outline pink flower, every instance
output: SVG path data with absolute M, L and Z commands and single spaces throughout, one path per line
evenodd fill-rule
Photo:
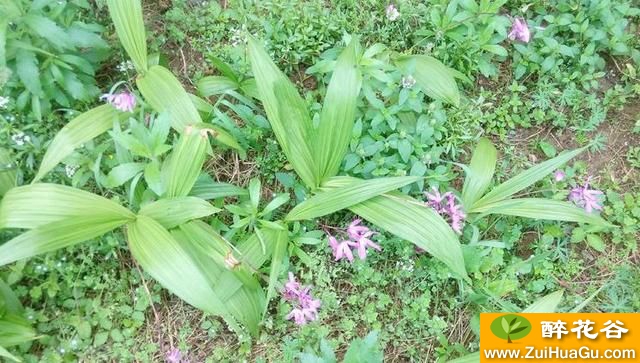
M 361 260 L 365 260 L 367 255 L 367 248 L 370 247 L 378 251 L 381 251 L 381 247 L 377 244 L 371 241 L 369 238 L 371 236 L 375 233 L 370 231 L 363 235 L 359 237 L 359 238 L 356 242 L 357 252 L 358 250 L 358 255 Z
M 318 314 L 317 309 L 320 308 L 321 304 L 320 300 L 314 299 L 310 293 L 310 288 L 309 286 L 302 288 L 290 271 L 289 274 L 289 281 L 285 284 L 285 288 L 282 293 L 285 300 L 292 302 L 293 308 L 290 313 L 286 317 L 287 321 L 293 319 L 297 325 L 303 325 L 310 321 L 317 320 Z
M 346 257 L 348 261 L 351 262 L 353 261 L 353 254 L 351 248 L 353 244 L 350 240 L 346 240 L 338 242 L 336 238 L 332 236 L 329 236 L 329 244 L 333 251 L 333 254 L 336 262 Z
M 556 170 L 554 173 L 554 180 L 557 182 L 563 181 L 566 176 L 564 172 L 560 170 Z
M 510 33 L 508 34 L 508 38 L 513 41 L 514 40 L 523 41 L 521 42 L 528 43 L 530 40 L 530 31 L 528 27 L 527 23 L 525 19 L 521 17 L 518 17 L 512 20 L 512 27 Z
M 168 363 L 179 363 L 183 362 L 182 359 L 182 355 L 181 351 L 177 348 L 172 348 L 172 349 L 165 353 L 165 361 Z
M 390 4 L 386 7 L 386 11 L 385 11 L 387 19 L 391 21 L 393 21 L 397 20 L 400 16 L 400 14 L 398 10 L 394 4 Z
M 568 199 L 573 202 L 578 206 L 584 208 L 587 213 L 591 213 L 595 210 L 602 210 L 601 199 L 603 192 L 599 190 L 589 189 L 589 178 L 582 187 L 578 186 L 572 189 L 569 195 Z
M 109 103 L 117 109 L 124 112 L 132 112 L 136 105 L 136 100 L 135 96 L 131 93 L 127 91 L 116 93 L 111 93 L 103 94 L 99 99 L 104 100 Z
M 457 198 L 453 193 L 449 192 L 442 194 L 434 187 L 432 193 L 425 192 L 425 196 L 427 197 L 427 204 L 439 214 L 446 217 L 451 226 L 454 231 L 461 234 L 466 216 L 461 205 L 457 204 Z

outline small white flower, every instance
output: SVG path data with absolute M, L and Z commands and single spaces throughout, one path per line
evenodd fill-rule
M 401 83 L 402 87 L 406 89 L 410 89 L 411 88 L 415 85 L 416 81 L 411 75 L 409 75 L 407 76 L 402 78 Z
M 68 177 L 70 178 L 74 176 L 79 167 L 80 166 L 74 165 L 66 165 L 65 168 L 65 172 L 67 176 Z
M 400 16 L 400 14 L 397 8 L 393 4 L 389 4 L 386 9 L 386 16 L 389 21 L 393 21 L 397 20 Z
M 121 62 L 117 67 L 117 70 L 122 73 L 125 73 L 130 70 L 135 70 L 135 67 L 132 61 L 129 60 Z
M 8 104 L 10 99 L 8 97 L 4 97 L 0 96 L 0 109 L 5 109 Z
M 29 136 L 24 134 L 23 132 L 19 132 L 19 133 L 13 135 L 11 138 L 14 143 L 19 146 L 23 146 L 25 143 L 29 143 L 31 141 Z

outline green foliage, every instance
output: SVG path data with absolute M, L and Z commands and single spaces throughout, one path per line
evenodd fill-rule
M 373 362 L 383 362 L 383 355 L 378 345 L 378 331 L 373 331 L 364 338 L 358 338 L 353 340 L 349 346 L 342 362 L 346 363 Z M 335 353 L 324 338 L 320 343 L 320 355 L 308 352 L 298 354 L 300 361 L 304 363 L 337 363 Z M 306 348 L 310 351 L 312 349 Z
M 33 116 L 40 120 L 57 106 L 69 108 L 77 101 L 86 102 L 98 96 L 99 92 L 95 79 L 95 74 L 100 65 L 109 55 L 108 45 L 101 37 L 103 29 L 99 24 L 79 21 L 79 17 L 90 9 L 89 4 L 84 2 L 70 2 L 52 3 L 41 2 L 4 0 L 0 3 L 0 7 L 5 15 L 0 23 L 0 73 L 8 72 L 9 76 L 8 80 L 0 80 L 4 95 L 14 99 L 18 110 L 26 110 L 29 106 Z

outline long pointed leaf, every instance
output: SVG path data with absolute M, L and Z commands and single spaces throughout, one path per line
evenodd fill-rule
M 56 135 L 51 143 L 48 147 L 36 176 L 34 182 L 39 180 L 81 145 L 104 133 L 112 127 L 114 122 L 127 115 L 116 110 L 113 106 L 107 104 L 99 106 L 79 115 L 62 128 Z
M 162 199 L 145 205 L 140 209 L 139 214 L 147 216 L 154 219 L 166 229 L 170 229 L 194 219 L 202 218 L 211 215 L 220 211 L 220 209 L 213 206 L 209 203 L 201 199 L 194 197 L 175 197 L 177 198 Z
M 563 154 L 532 167 L 501 184 L 497 186 L 475 203 L 472 210 L 469 210 L 470 213 L 474 213 L 476 208 L 502 200 L 506 199 L 532 185 L 539 181 L 570 160 L 585 150 L 585 148 L 580 148 Z
M 193 128 L 187 129 L 180 137 L 177 144 L 174 148 L 166 165 L 162 171 L 162 178 L 167 188 L 165 197 L 176 197 L 187 196 L 195 184 L 201 172 L 206 156 L 206 152 L 209 147 L 209 141 L 206 133 L 202 134 L 200 130 Z
M 339 188 L 331 188 L 326 191 L 321 191 L 297 206 L 287 215 L 286 219 L 291 221 L 295 220 L 310 219 L 326 215 L 365 201 L 376 196 L 402 187 L 415 182 L 421 179 L 421 177 L 406 176 L 404 177 L 396 177 L 380 178 L 368 180 L 362 180 L 354 178 L 350 178 L 348 183 Z
M 277 68 L 264 49 L 256 40 L 250 37 L 248 44 L 249 56 L 259 93 L 269 121 L 276 137 L 285 155 L 305 184 L 312 189 L 319 185 L 319 178 L 312 151 L 312 139 L 313 127 L 305 102 L 300 96 L 294 86 L 284 74 Z
M 583 209 L 577 207 L 569 202 L 538 198 L 518 198 L 514 199 L 505 200 L 489 204 L 484 204 L 482 207 L 474 209 L 474 213 L 500 214 L 538 219 L 564 221 L 593 224 L 603 226 L 612 226 L 597 214 L 588 213 Z
M 316 154 L 317 165 L 322 184 L 328 178 L 335 176 L 338 172 L 352 136 L 357 101 L 362 83 L 362 75 L 357 66 L 357 57 L 356 50 L 358 43 L 355 37 L 339 57 L 328 87 L 320 118 L 320 122 L 313 150 Z
M 136 217 L 132 212 L 114 202 L 100 196 L 71 187 L 54 184 L 39 183 L 14 188 L 7 193 L 0 204 L 0 228 L 34 228 L 56 222 L 79 217 L 90 217 L 100 220 L 108 221 L 121 220 L 131 220 Z
M 521 312 L 525 313 L 551 313 L 556 312 L 558 306 L 562 300 L 563 295 L 563 291 L 560 290 L 545 296 L 536 301 Z
M 426 55 L 415 55 L 411 56 L 402 56 L 395 62 L 407 73 L 412 74 L 418 84 L 424 92 L 430 97 L 436 100 L 441 100 L 452 104 L 458 107 L 460 100 L 460 95 L 453 75 L 453 71 L 436 59 Z
M 173 128 L 181 134 L 187 126 L 201 123 L 202 121 L 196 108 L 188 94 L 175 76 L 167 69 L 159 65 L 154 65 L 144 74 L 137 79 L 137 84 L 140 91 L 148 103 L 159 113 L 168 112 L 170 116 Z
M 288 244 L 289 243 L 287 230 L 279 230 L 275 232 L 276 235 L 275 244 L 271 261 L 271 266 L 265 304 L 262 316 L 266 316 L 269 303 L 274 293 L 278 277 L 281 275 L 284 261 L 286 257 Z
M 8 151 L 0 147 L 0 198 L 6 194 L 10 189 L 16 186 L 17 182 L 16 178 L 17 176 L 17 172 L 13 164 L 13 160 L 12 160 Z
M 467 210 L 471 209 L 474 203 L 481 198 L 489 186 L 493 177 L 497 160 L 497 151 L 489 139 L 481 138 L 475 149 L 469 166 L 469 170 L 464 183 L 462 194 L 462 200 Z
M 140 0 L 107 0 L 110 15 L 121 43 L 134 64 L 138 72 L 143 73 L 146 71 L 148 66 L 146 36 L 141 5 Z
M 123 218 L 117 219 L 106 220 L 102 217 L 74 217 L 72 218 L 63 220 L 40 226 L 30 230 L 16 237 L 0 246 L 0 266 L 5 265 L 26 258 L 60 249 L 95 238 L 104 234 L 125 224 L 128 220 Z
M 3 357 L 12 360 L 16 362 L 21 362 L 21 360 L 8 352 L 6 349 L 1 346 L 0 347 L 0 357 Z

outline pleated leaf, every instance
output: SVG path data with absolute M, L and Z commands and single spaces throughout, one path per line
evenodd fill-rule
M 349 182 L 338 188 L 330 188 L 325 191 L 321 191 L 310 198 L 299 204 L 287 215 L 286 219 L 291 221 L 296 220 L 310 219 L 326 215 L 352 206 L 365 201 L 378 195 L 400 188 L 404 186 L 418 181 L 422 177 L 410 176 L 393 177 L 364 180 L 353 178 L 339 178 Z
M 534 166 L 519 174 L 494 188 L 475 203 L 473 207 L 469 212 L 475 213 L 476 209 L 495 202 L 506 199 L 534 184 L 548 175 L 571 159 L 585 150 L 585 148 L 580 148 L 563 154 Z
M 201 134 L 200 130 L 193 128 L 183 133 L 180 137 L 162 171 L 162 175 L 164 183 L 167 187 L 165 197 L 169 198 L 176 197 L 187 196 L 195 184 L 201 172 L 209 145 L 207 134 Z
M 255 270 L 261 268 L 272 256 L 279 231 L 268 228 L 262 229 L 263 239 L 263 244 L 255 233 L 248 238 L 238 243 L 237 248 L 241 254 L 244 262 L 250 265 Z
M 235 90 L 239 88 L 237 82 L 225 76 L 208 76 L 203 78 L 197 83 L 198 93 L 205 97 L 209 97 L 215 95 L 226 93 L 228 91 Z
M 188 94 L 175 76 L 167 69 L 159 65 L 154 65 L 144 74 L 137 78 L 137 86 L 147 102 L 159 113 L 168 112 L 170 116 L 173 128 L 178 132 L 182 133 L 188 125 L 194 125 L 202 122 L 199 114 L 196 108 Z
M 493 177 L 497 160 L 497 151 L 489 139 L 481 138 L 475 149 L 468 169 L 463 188 L 462 195 L 462 199 L 463 203 L 468 210 L 471 209 L 475 202 L 481 198 L 489 186 Z
M 190 192 L 189 195 L 208 200 L 233 196 L 247 196 L 247 190 L 228 183 L 215 182 L 209 177 L 202 177 L 202 174 L 197 180 Z
M 17 171 L 13 165 L 13 161 L 9 153 L 6 149 L 0 148 L 0 198 L 6 194 L 10 189 L 16 186 L 17 181 L 16 179 L 17 175 Z
M 494 202 L 496 203 L 486 204 L 479 208 L 474 209 L 474 213 L 500 214 L 530 218 L 537 219 L 564 221 L 590 224 L 604 226 L 612 226 L 597 214 L 587 213 L 584 209 L 580 208 L 569 202 L 538 198 L 519 198 Z
M 434 99 L 443 101 L 458 106 L 460 101 L 460 96 L 456 82 L 453 76 L 453 71 L 433 57 L 425 55 L 414 55 L 410 56 L 402 56 L 396 61 L 397 65 L 404 69 L 405 73 L 412 75 L 425 94 Z
M 139 214 L 147 216 L 154 219 L 166 229 L 170 229 L 192 220 L 202 218 L 211 215 L 220 211 L 220 209 L 213 206 L 204 200 L 194 197 L 174 197 L 176 198 L 162 199 L 145 205 L 140 209 Z
M 357 56 L 356 51 L 358 43 L 355 37 L 338 58 L 328 87 L 323 106 L 314 147 L 321 182 L 337 174 L 352 137 L 357 101 L 362 83 L 362 76 L 357 64 Z
M 51 143 L 48 147 L 36 176 L 34 182 L 39 180 L 43 177 L 58 164 L 73 152 L 76 148 L 109 130 L 115 122 L 127 115 L 120 112 L 110 105 L 106 104 L 92 109 L 76 117 L 63 127 L 56 135 Z
M 371 198 L 349 208 L 352 212 L 359 215 L 371 223 L 397 236 L 413 243 L 444 263 L 456 274 L 468 280 L 464 263 L 461 246 L 455 233 L 446 221 L 424 203 L 398 192 L 391 192 Z M 323 186 L 323 190 L 338 189 L 351 183 L 350 178 L 346 177 L 334 177 Z
M 0 346 L 7 347 L 16 345 L 31 341 L 37 338 L 36 333 L 28 321 L 19 315 L 7 314 L 0 319 Z
M 265 317 L 267 312 L 269 303 L 273 296 L 276 289 L 277 281 L 282 272 L 285 260 L 287 256 L 287 249 L 289 241 L 288 236 L 288 230 L 279 230 L 275 231 L 275 237 L 274 246 L 270 269 L 269 280 L 265 304 L 262 316 Z
M 88 217 L 107 222 L 120 220 L 125 221 L 134 219 L 135 215 L 130 211 L 116 203 L 98 195 L 67 186 L 53 184 L 39 183 L 13 188 L 7 193 L 0 204 L 0 228 L 22 228 L 31 229 L 53 223 L 81 217 Z
M 100 236 L 127 223 L 128 219 L 124 218 L 114 219 L 106 219 L 103 217 L 87 216 L 70 218 L 39 226 L 24 233 L 14 238 L 0 246 L 0 266 L 5 265 L 26 258 L 53 251 L 95 238 Z
M 6 349 L 1 346 L 0 347 L 0 357 L 3 357 L 11 360 L 17 362 L 21 362 L 21 360 L 8 352 Z
M 545 296 L 536 301 L 521 312 L 525 313 L 552 313 L 556 312 L 557 308 L 562 300 L 563 295 L 563 291 L 560 290 Z
M 269 121 L 276 137 L 286 157 L 306 185 L 311 188 L 319 186 L 319 177 L 312 151 L 313 128 L 306 104 L 293 85 L 285 75 L 277 68 L 264 49 L 256 40 L 250 37 L 248 44 L 249 55 L 259 94 Z
M 110 15 L 121 43 L 139 73 L 145 73 L 148 68 L 147 51 L 146 36 L 141 5 L 140 0 L 107 0 Z

